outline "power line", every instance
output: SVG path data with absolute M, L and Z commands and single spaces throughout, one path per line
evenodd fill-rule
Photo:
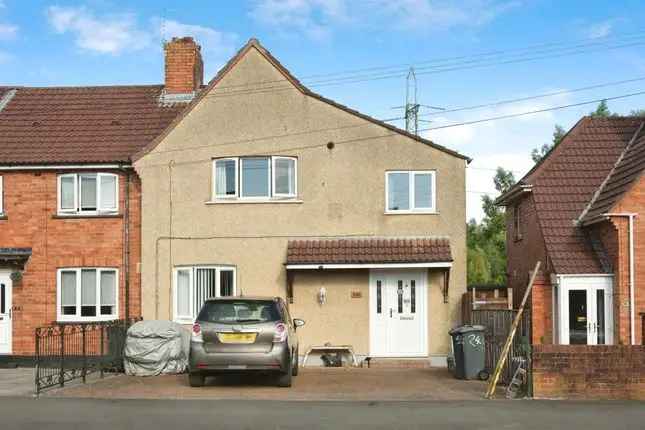
M 453 62 L 453 66 L 455 61 L 484 57 L 504 56 L 509 54 L 514 55 L 522 55 L 529 54 L 534 55 L 538 52 L 544 52 L 569 49 L 599 45 L 621 41 L 627 39 L 639 38 L 645 35 L 644 30 L 639 32 L 611 35 L 591 40 L 587 39 L 580 39 L 569 42 L 553 42 L 531 45 L 526 47 L 503 50 L 495 50 L 481 53 L 419 61 L 412 63 L 384 66 L 380 66 L 303 76 L 299 79 L 303 81 L 314 78 L 348 75 L 344 77 L 332 79 L 333 80 L 354 78 L 361 73 L 378 71 L 383 74 L 387 70 L 391 70 L 403 74 L 413 65 L 419 68 L 425 64 Z M 218 90 L 242 87 L 247 88 L 252 85 L 261 85 L 273 83 L 288 82 L 284 77 L 279 79 L 258 81 L 249 83 L 223 86 L 218 86 Z M 559 48 L 544 49 L 537 51 L 534 49 L 548 46 L 563 46 Z M 328 80 L 320 80 L 307 83 L 309 85 L 330 81 Z M 433 67 L 446 67 L 444 63 Z M 465 62 L 469 64 L 473 60 Z
M 641 95 L 645 95 L 645 90 L 637 92 L 608 97 L 581 102 L 564 105 L 554 106 L 547 108 L 517 113 L 497 116 L 434 127 L 419 130 L 419 132 L 450 128 L 512 118 L 575 107 L 598 103 L 602 101 L 608 101 L 622 99 Z M 338 145 L 380 139 L 400 135 L 399 131 L 377 136 L 369 136 L 310 145 L 304 145 L 296 147 L 283 148 L 273 152 L 274 155 L 289 152 L 323 147 L 327 147 L 331 143 Z M 173 165 L 196 164 L 211 160 L 211 158 L 206 159 L 174 163 Z M 259 155 L 266 154 L 266 149 L 258 152 L 245 153 L 246 156 Z M 161 166 L 166 166 L 166 163 L 143 164 L 144 167 Z M 257 140 L 262 140 L 262 138 L 257 139 L 248 139 L 247 142 L 251 142 Z M 192 148 L 183 148 L 180 150 L 184 151 Z M 165 151 L 160 151 L 156 153 L 162 153 Z M 208 145 L 211 146 L 216 146 L 220 145 Z
M 515 64 L 547 59 L 558 58 L 589 53 L 599 52 L 637 46 L 645 45 L 645 40 L 631 43 L 609 46 L 595 49 L 577 50 L 569 52 L 504 60 L 502 61 L 491 61 L 465 65 L 459 64 L 449 67 L 442 66 L 430 68 L 425 68 L 416 73 L 418 75 L 424 75 L 444 73 L 462 70 L 469 70 L 502 65 Z M 253 84 L 243 84 L 247 89 L 227 91 L 217 94 L 210 94 L 203 96 L 210 98 L 218 98 L 233 97 L 241 95 L 249 95 L 298 90 L 298 88 L 292 85 L 284 86 L 269 86 L 265 87 L 251 88 Z M 331 80 L 323 82 L 315 82 L 307 84 L 307 86 L 316 87 L 332 86 L 383 80 L 406 77 L 406 73 L 397 73 L 362 76 L 346 78 L 339 80 Z M 227 87 L 219 87 L 217 86 L 212 89 L 218 91 L 227 90 Z M 283 80 L 279 82 L 287 82 L 289 81 Z

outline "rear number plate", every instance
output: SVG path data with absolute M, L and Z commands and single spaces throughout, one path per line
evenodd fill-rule
M 228 368 L 231 369 L 238 370 L 245 369 L 248 367 L 245 365 L 228 365 Z
M 257 333 L 218 333 L 219 342 L 225 343 L 249 344 L 254 343 L 256 339 Z

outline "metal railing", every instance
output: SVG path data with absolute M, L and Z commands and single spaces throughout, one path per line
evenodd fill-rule
M 37 395 L 44 389 L 57 386 L 62 387 L 69 381 L 81 379 L 84 384 L 88 375 L 98 372 L 102 378 L 105 372 L 118 372 L 123 371 L 123 353 L 127 330 L 136 319 L 94 323 L 61 324 L 37 328 L 35 332 L 35 390 Z

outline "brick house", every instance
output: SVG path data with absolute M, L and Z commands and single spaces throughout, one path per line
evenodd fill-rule
M 585 117 L 576 124 L 553 150 L 510 190 L 496 201 L 507 208 L 507 230 L 508 282 L 517 306 L 524 294 L 530 271 L 539 259 L 544 267 L 533 288 L 530 306 L 532 313 L 532 344 L 593 345 L 633 345 L 643 343 L 641 315 L 645 310 L 645 226 L 645 179 L 642 174 L 645 167 L 645 132 L 643 119 L 631 117 L 601 118 Z
M 166 45 L 165 85 L 46 88 L 16 87 L 0 87 L 0 358 L 15 359 L 34 354 L 34 328 L 54 323 L 103 321 L 141 315 L 140 263 L 141 259 L 141 182 L 131 163 L 131 157 L 157 137 L 184 108 L 202 86 L 201 75 L 192 72 L 201 68 L 200 49 L 191 38 L 175 39 Z

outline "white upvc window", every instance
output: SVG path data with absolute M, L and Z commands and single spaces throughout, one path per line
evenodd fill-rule
M 236 199 L 252 201 L 256 200 L 261 201 L 266 200 L 293 199 L 297 198 L 297 158 L 281 156 L 252 156 L 248 157 L 233 157 L 221 158 L 213 160 L 213 200 Z
M 4 189 L 3 176 L 0 176 L 0 216 L 3 215 L 4 215 Z
M 118 175 L 109 173 L 75 173 L 71 174 L 62 174 L 58 176 L 58 213 L 62 215 L 90 215 L 113 214 L 118 213 Z
M 425 170 L 423 171 L 390 171 L 386 172 L 386 188 L 385 186 L 386 213 L 436 213 L 436 171 Z
M 187 266 L 175 267 L 174 271 L 173 302 L 173 321 L 189 324 L 194 322 L 206 299 L 210 298 L 232 296 L 236 295 L 236 269 L 232 266 L 207 266 Z
M 57 321 L 62 322 L 85 322 L 114 320 L 118 318 L 118 287 L 119 281 L 118 270 L 113 268 L 105 268 L 81 267 L 79 268 L 62 268 L 57 270 Z

